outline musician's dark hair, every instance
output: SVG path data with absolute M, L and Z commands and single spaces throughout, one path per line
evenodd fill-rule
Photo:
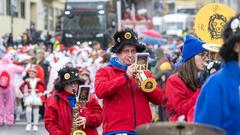
M 200 83 L 198 79 L 198 71 L 195 61 L 195 57 L 192 57 L 192 58 L 185 62 L 181 64 L 178 71 L 179 75 L 179 76 L 184 82 L 192 91 L 196 91 L 199 87 L 200 89 Z
M 239 27 L 235 29 L 235 30 L 231 28 L 231 24 L 234 19 L 239 19 L 240 21 L 240 14 L 239 14 L 234 17 L 226 24 L 222 35 L 224 42 L 223 46 L 221 48 L 219 53 L 221 57 L 222 57 L 225 62 L 233 60 L 238 61 L 238 55 L 234 50 L 234 46 L 235 48 L 236 43 L 240 43 L 240 29 Z

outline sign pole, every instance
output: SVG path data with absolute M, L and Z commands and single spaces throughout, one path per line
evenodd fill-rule
M 121 0 L 117 0 L 117 30 L 120 31 L 121 29 Z

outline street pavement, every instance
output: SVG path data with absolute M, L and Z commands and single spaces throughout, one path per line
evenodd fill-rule
M 0 128 L 0 135 L 48 135 L 48 134 L 45 128 L 43 123 L 41 122 L 40 121 L 38 128 L 40 129 L 36 132 L 30 131 L 31 132 L 26 132 L 25 129 L 26 123 L 24 122 L 17 122 L 12 126 L 6 126 L 8 125 L 2 126 Z
M 48 133 L 45 128 L 44 125 L 44 123 L 42 122 L 40 122 L 38 128 L 40 129 L 36 132 L 30 131 L 31 132 L 26 132 L 25 130 L 26 122 L 16 122 L 13 126 L 9 126 L 5 125 L 6 126 L 0 126 L 0 135 L 48 135 Z M 102 129 L 100 126 L 98 129 L 99 135 L 101 135 L 102 131 Z

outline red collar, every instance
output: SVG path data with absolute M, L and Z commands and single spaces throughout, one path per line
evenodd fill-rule
M 63 90 L 63 94 L 67 96 L 74 96 L 74 94 L 70 93 L 65 90 Z

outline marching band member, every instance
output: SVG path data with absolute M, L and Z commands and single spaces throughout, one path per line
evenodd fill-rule
M 234 17 L 227 23 L 223 32 L 223 37 L 224 43 L 219 52 L 220 55 L 224 61 L 224 64 L 220 70 L 209 78 L 204 85 L 198 99 L 196 108 L 195 117 L 195 122 L 204 124 L 208 124 L 212 125 L 225 129 L 228 135 L 239 135 L 240 131 L 239 126 L 240 128 L 240 105 L 239 107 L 240 101 L 240 13 Z
M 174 121 L 178 120 L 178 117 L 182 115 L 184 116 L 185 120 L 189 120 L 187 118 L 189 111 L 193 108 L 195 104 L 200 91 L 201 85 L 199 79 L 199 77 L 200 71 L 204 70 L 204 65 L 206 62 L 205 60 L 207 55 L 206 50 L 201 46 L 205 43 L 193 36 L 189 35 L 187 35 L 185 40 L 184 43 L 183 47 L 181 63 L 179 66 L 178 72 L 174 74 L 171 75 L 167 80 L 165 87 L 166 96 L 167 100 L 167 109 L 170 115 L 170 120 Z
M 71 128 L 73 124 L 73 107 L 74 107 L 76 103 L 76 99 L 75 94 L 78 90 L 79 86 L 84 84 L 84 80 L 80 79 L 79 77 L 79 73 L 78 69 L 74 68 L 66 67 L 58 71 L 58 76 L 60 78 L 56 81 L 54 86 L 55 90 L 52 95 L 48 98 L 45 104 L 45 110 L 44 123 L 46 128 L 50 135 L 70 135 L 71 133 Z M 98 135 L 97 130 L 97 126 L 98 128 L 101 124 L 102 120 L 102 110 L 96 99 L 94 95 L 90 94 L 89 98 L 84 107 L 80 105 L 78 118 L 76 120 L 77 125 L 80 127 L 82 126 L 86 128 L 83 129 L 87 135 Z
M 149 102 L 156 104 L 160 104 L 162 101 L 162 94 L 160 88 L 158 87 L 153 91 L 148 93 L 141 90 L 138 85 L 135 77 L 134 77 L 137 71 L 134 63 L 135 57 L 137 52 L 142 52 L 145 50 L 145 46 L 139 43 L 137 35 L 132 29 L 128 29 L 118 32 L 116 32 L 114 36 L 115 44 L 111 49 L 112 52 L 116 54 L 117 57 L 111 58 L 108 66 L 99 69 L 96 74 L 95 85 L 94 83 L 96 95 L 101 99 L 103 99 L 103 135 L 115 135 L 119 134 L 124 135 L 138 135 L 135 131 L 137 126 L 147 123 L 151 123 L 152 117 Z M 144 72 L 147 77 L 154 78 L 150 71 L 146 70 Z

